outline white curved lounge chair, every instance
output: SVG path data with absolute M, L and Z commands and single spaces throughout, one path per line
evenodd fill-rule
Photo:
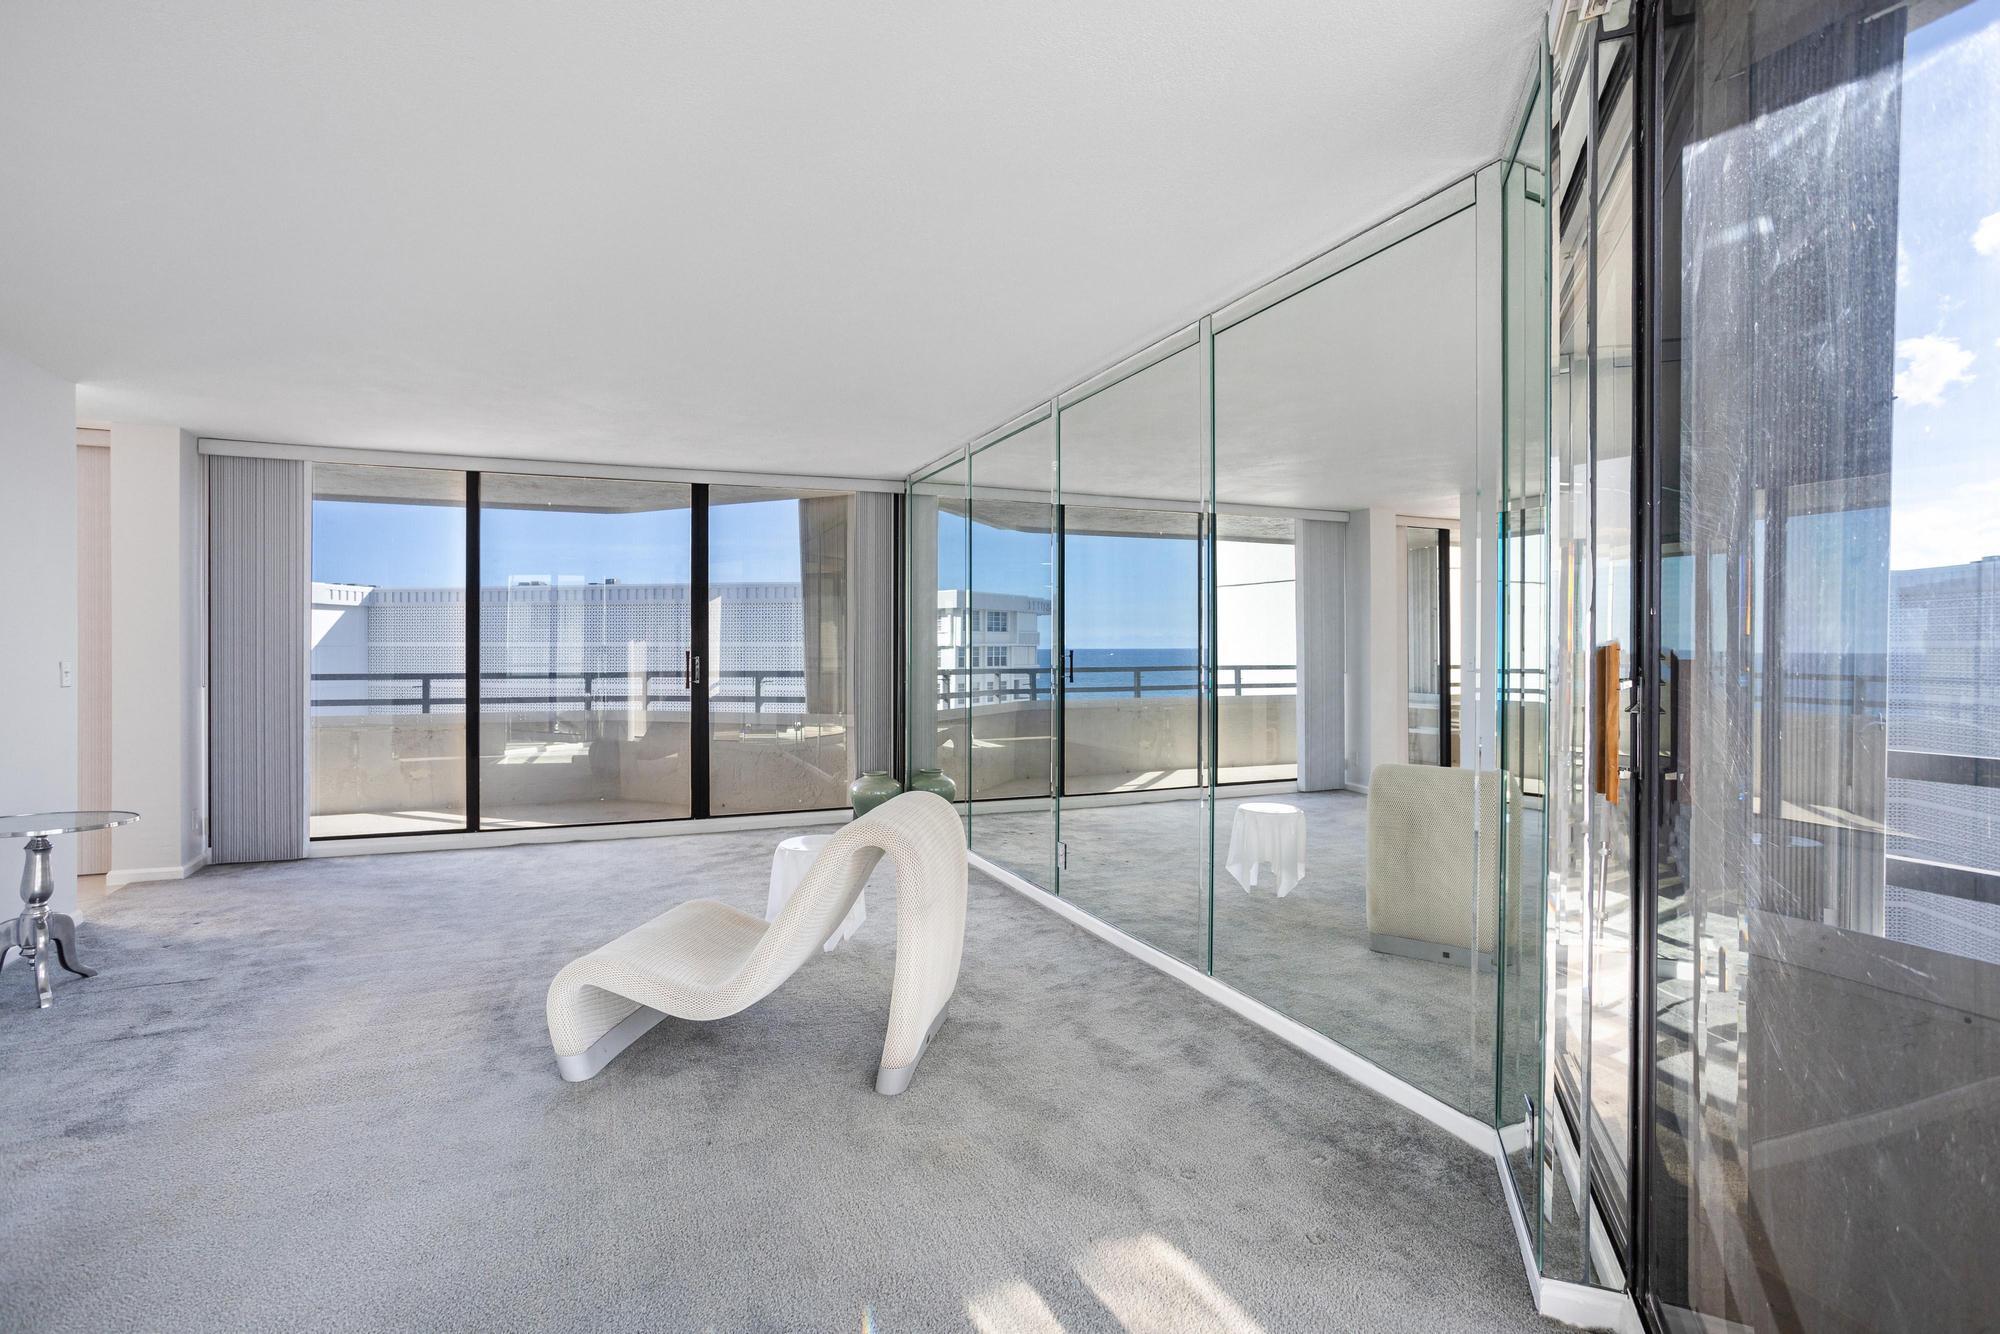
M 963 828 L 952 805 L 931 793 L 903 793 L 833 834 L 778 917 L 770 923 L 711 899 L 686 902 L 565 966 L 550 983 L 546 1019 L 562 1077 L 568 1081 L 588 1080 L 664 1016 L 713 1021 L 740 1012 L 773 992 L 820 949 L 847 914 L 884 853 L 895 867 L 897 926 L 894 978 L 887 1033 L 876 1083 L 877 1092 L 893 1095 L 905 1090 L 953 992 L 962 958 L 967 888 L 966 846 Z

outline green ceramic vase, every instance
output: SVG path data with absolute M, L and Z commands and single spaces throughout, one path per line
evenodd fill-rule
M 895 778 L 886 771 L 869 771 L 852 781 L 849 790 L 852 807 L 856 818 L 861 816 L 899 794 L 903 790 Z
M 932 792 L 948 802 L 956 800 L 956 789 L 953 780 L 936 768 L 921 768 L 911 772 L 908 784 L 909 790 Z

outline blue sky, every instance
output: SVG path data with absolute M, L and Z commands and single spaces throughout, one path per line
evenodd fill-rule
M 2000 0 L 1980 0 L 1908 35 L 1901 93 L 1902 143 L 1899 189 L 1895 391 L 1891 531 L 1891 568 L 1905 569 L 1964 563 L 2000 553 Z
M 489 586 L 503 585 L 510 576 L 680 583 L 688 578 L 689 515 L 685 509 L 621 515 L 489 508 L 482 513 L 482 575 Z M 1071 539 L 1073 641 L 1077 648 L 1192 648 L 1197 639 L 1194 547 L 1184 540 L 1076 536 Z M 317 500 L 314 507 L 314 579 L 411 587 L 454 587 L 463 583 L 464 525 L 460 511 L 452 507 Z M 710 512 L 711 580 L 718 582 L 796 582 L 799 578 L 797 503 L 780 501 L 715 506 Z M 1048 536 L 978 524 L 976 531 L 980 591 L 1049 597 L 1052 545 Z M 962 551 L 966 531 L 962 515 L 940 515 L 940 550 Z M 1041 626 L 1042 643 L 1052 643 L 1052 628 L 1046 616 Z
M 509 576 L 684 583 L 688 577 L 689 512 L 684 509 L 617 515 L 490 508 L 482 513 L 482 574 L 489 587 L 504 584 Z M 314 579 L 411 587 L 458 586 L 464 581 L 464 524 L 461 512 L 452 507 L 317 501 L 314 506 Z M 711 579 L 717 582 L 797 582 L 799 575 L 797 501 L 774 501 L 714 506 L 710 513 Z
M 1156 648 L 1193 650 L 1199 639 L 1196 552 L 1193 542 L 1166 538 L 1071 536 L 1067 553 L 1069 646 L 1078 649 Z M 1050 535 L 974 523 L 974 563 L 977 591 L 1051 598 L 1053 544 Z M 940 551 L 964 551 L 966 525 L 963 516 L 943 512 L 939 518 Z M 1042 646 L 1053 647 L 1053 626 L 1045 616 L 1040 627 Z M 962 571 L 945 571 L 940 581 L 953 587 L 965 577 Z

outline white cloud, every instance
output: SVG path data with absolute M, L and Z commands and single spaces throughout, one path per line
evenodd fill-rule
M 2000 535 L 1996 535 L 1991 517 L 2000 505 L 2000 479 L 1976 481 L 1963 479 L 1963 475 L 1975 475 L 1985 468 L 1980 455 L 1972 455 L 1952 477 L 1948 484 L 1936 487 L 1919 499 L 1905 500 L 1899 494 L 1893 505 L 1891 523 L 1891 566 L 1895 569 L 1933 568 L 1974 562 L 1989 556 L 2000 555 Z M 1899 477 L 1899 493 L 1905 481 Z
M 1901 288 L 1909 285 L 1911 274 L 1911 264 L 1908 252 L 1900 238 L 1897 247 L 1897 259 L 1896 276 L 1897 286 Z
M 1973 247 L 1977 253 L 1983 256 L 1992 256 L 2000 253 L 2000 211 L 1984 216 L 1975 229 L 1971 239 Z
M 1951 384 L 1969 382 L 1973 377 L 1966 372 L 1975 359 L 1975 353 L 1961 346 L 1956 339 L 1948 336 L 1929 334 L 1898 341 L 1894 349 L 1898 363 L 1908 363 L 1895 372 L 1893 386 L 1895 397 L 1908 404 L 1934 406 L 1942 404 L 1944 392 Z

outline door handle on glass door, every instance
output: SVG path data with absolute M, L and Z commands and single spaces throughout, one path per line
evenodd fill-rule
M 1616 640 L 1598 647 L 1594 654 L 1594 672 L 1592 678 L 1593 712 L 1597 728 L 1592 768 L 1594 790 L 1612 805 L 1618 805 L 1620 798 L 1620 748 L 1619 667 L 1620 647 Z

